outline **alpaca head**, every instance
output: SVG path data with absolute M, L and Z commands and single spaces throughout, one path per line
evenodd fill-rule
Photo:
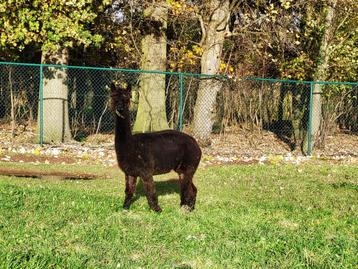
M 131 86 L 125 83 L 119 85 L 112 82 L 111 85 L 111 95 L 112 101 L 111 103 L 112 111 L 116 113 L 118 116 L 123 117 L 123 112 L 129 107 L 131 96 Z

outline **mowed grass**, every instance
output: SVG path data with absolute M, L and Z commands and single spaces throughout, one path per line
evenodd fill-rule
M 159 214 L 149 211 L 142 187 L 138 188 L 138 196 L 130 211 L 122 210 L 124 187 L 123 175 L 115 169 L 98 166 L 89 167 L 69 166 L 42 166 L 43 169 L 86 171 L 110 175 L 110 179 L 101 178 L 90 181 L 71 181 L 7 177 L 0 176 L 0 268 L 307 268 L 357 268 L 357 243 L 358 167 L 319 163 L 296 166 L 292 165 L 273 165 L 229 166 L 200 168 L 195 177 L 198 193 L 196 211 L 189 213 L 179 209 L 179 189 L 175 181 L 177 175 L 171 174 L 157 177 L 157 191 L 163 212 Z

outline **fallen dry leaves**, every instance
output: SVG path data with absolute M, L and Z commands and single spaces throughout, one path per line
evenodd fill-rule
M 266 131 L 258 132 L 254 132 L 247 130 L 236 129 L 224 134 L 212 134 L 212 144 L 202 148 L 203 156 L 201 166 L 228 164 L 253 164 L 257 163 L 262 164 L 273 164 L 286 163 L 299 164 L 314 158 L 329 160 L 337 162 L 352 163 L 358 163 L 358 136 L 354 135 L 341 133 L 327 137 L 324 148 L 319 149 L 315 151 L 312 157 L 302 156 L 299 150 L 291 151 L 289 146 L 277 137 L 274 133 Z M 70 165 L 93 164 L 101 164 L 105 166 L 116 166 L 116 161 L 113 142 L 115 136 L 111 135 L 97 135 L 89 136 L 85 142 L 79 142 L 73 141 L 69 143 L 52 145 L 52 144 L 42 146 L 32 143 L 34 140 L 34 133 L 28 130 L 21 133 L 13 139 L 9 129 L 4 128 L 0 133 L 0 161 L 5 162 L 23 162 L 37 164 L 41 163 L 46 164 L 66 164 Z

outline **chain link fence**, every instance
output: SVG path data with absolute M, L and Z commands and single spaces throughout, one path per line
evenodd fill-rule
M 195 114 L 201 113 L 195 108 L 199 93 L 208 104 L 208 110 L 202 112 L 212 123 L 212 135 L 219 135 L 224 139 L 229 134 L 235 134 L 245 130 L 245 135 L 269 133 L 286 145 L 291 151 L 298 150 L 310 156 L 313 147 L 324 147 L 328 137 L 337 132 L 349 133 L 353 138 L 357 138 L 358 128 L 358 83 L 336 83 L 249 78 L 238 80 L 195 74 L 176 73 L 103 68 L 28 64 L 0 63 L 0 126 L 4 129 L 10 130 L 13 137 L 25 130 L 32 130 L 34 134 L 33 143 L 46 143 L 73 139 L 84 142 L 88 136 L 99 134 L 112 134 L 114 127 L 113 117 L 110 108 L 109 88 L 112 81 L 122 81 L 132 85 L 131 121 L 135 130 L 140 131 L 144 123 L 151 122 L 145 131 L 159 118 L 164 118 L 166 128 L 174 129 L 192 133 Z M 211 80 L 216 82 L 219 87 L 209 84 Z M 151 118 L 145 118 L 150 114 Z

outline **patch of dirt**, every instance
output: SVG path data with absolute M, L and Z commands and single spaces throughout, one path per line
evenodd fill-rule
M 321 146 L 321 148 L 317 149 L 315 153 L 316 155 L 325 156 L 351 156 L 358 157 L 358 135 L 343 133 L 337 133 L 337 134 L 326 137 L 324 145 Z
M 73 157 L 69 156 L 53 156 L 49 155 L 47 156 L 31 154 L 27 153 L 27 154 L 20 154 L 9 153 L 8 155 L 4 155 L 4 154 L 0 155 L 0 160 L 3 161 L 7 161 L 23 163 L 41 163 L 62 164 L 75 164 L 77 160 Z
M 292 151 L 290 146 L 273 133 L 268 131 L 254 132 L 247 130 L 236 129 L 222 135 L 218 134 L 212 136 L 211 145 L 202 149 L 205 157 L 214 162 L 227 162 L 245 163 L 256 160 L 261 163 L 276 161 L 280 159 L 291 162 L 300 161 L 311 158 L 303 156 L 299 147 Z M 345 160 L 349 162 L 357 162 L 358 158 L 358 136 L 352 134 L 338 133 L 326 138 L 325 144 L 314 150 L 312 154 L 312 158 L 322 158 L 328 160 L 340 161 Z
M 24 177 L 43 178 L 50 179 L 48 178 L 57 179 L 75 179 L 88 180 L 97 178 L 98 176 L 93 174 L 83 173 L 73 173 L 65 172 L 53 171 L 55 172 L 40 170 L 35 170 L 31 169 L 31 171 L 29 170 L 20 169 L 2 168 L 0 166 L 0 174 L 3 175 L 9 176 Z

